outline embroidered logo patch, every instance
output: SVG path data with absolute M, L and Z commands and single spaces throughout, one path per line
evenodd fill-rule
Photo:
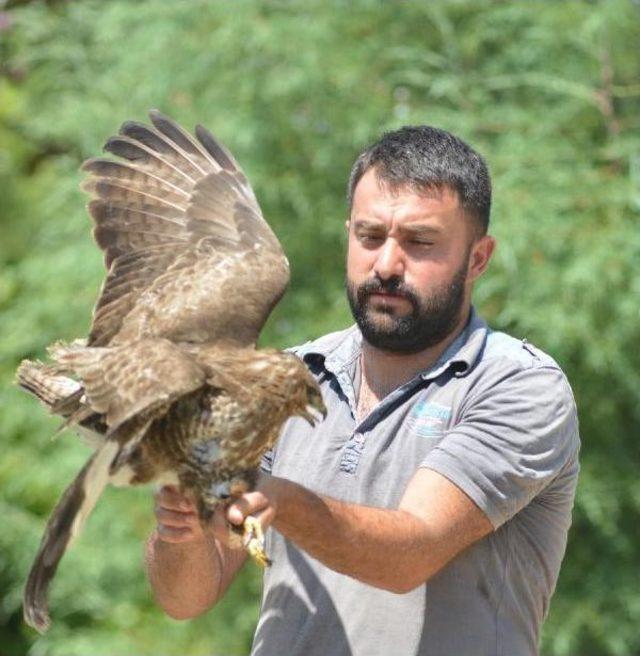
M 407 419 L 407 426 L 409 430 L 423 437 L 431 438 L 441 436 L 445 429 L 446 424 L 450 418 L 452 413 L 451 408 L 437 403 L 422 401 L 414 406 Z

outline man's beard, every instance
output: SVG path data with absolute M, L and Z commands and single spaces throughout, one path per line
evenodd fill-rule
M 429 296 L 421 298 L 414 288 L 404 283 L 400 277 L 396 276 L 383 281 L 377 277 L 363 283 L 357 288 L 348 279 L 346 286 L 349 303 L 355 320 L 365 340 L 374 347 L 384 351 L 406 354 L 416 353 L 440 343 L 454 331 L 460 319 L 461 310 L 464 304 L 465 286 L 469 258 L 468 254 L 462 265 L 452 278 L 451 282 L 436 289 Z M 394 307 L 384 308 L 384 304 L 374 312 L 369 306 L 371 295 L 380 292 L 399 294 L 411 304 L 412 310 L 407 314 L 396 316 Z M 374 314 L 385 314 L 384 319 Z

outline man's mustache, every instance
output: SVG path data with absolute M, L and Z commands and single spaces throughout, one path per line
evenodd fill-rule
M 365 302 L 372 295 L 378 293 L 386 293 L 398 295 L 407 299 L 415 308 L 419 306 L 419 299 L 414 290 L 399 277 L 392 277 L 385 280 L 378 278 L 373 278 L 364 282 L 358 287 L 357 296 L 360 303 Z

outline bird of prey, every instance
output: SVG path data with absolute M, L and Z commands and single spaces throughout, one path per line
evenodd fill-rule
M 194 497 L 201 522 L 210 518 L 216 506 L 255 487 L 260 458 L 274 442 L 285 419 L 298 414 L 312 423 L 326 412 L 317 383 L 300 360 L 292 354 L 255 348 L 259 332 L 289 283 L 289 266 L 280 244 L 263 217 L 253 191 L 231 153 L 200 125 L 193 136 L 156 110 L 150 112 L 151 125 L 127 120 L 103 148 L 114 157 L 88 159 L 81 168 L 89 175 L 82 187 L 93 195 L 88 208 L 95 225 L 94 236 L 103 253 L 107 272 L 95 309 L 88 339 L 50 346 L 51 363 L 23 361 L 18 371 L 18 384 L 37 397 L 67 425 L 91 437 L 96 449 L 62 496 L 49 520 L 25 588 L 23 608 L 26 622 L 41 632 L 49 627 L 47 592 L 59 562 L 107 484 L 130 485 L 149 483 L 173 484 Z M 242 543 L 258 563 L 268 564 L 259 524 L 250 518 L 245 522 Z

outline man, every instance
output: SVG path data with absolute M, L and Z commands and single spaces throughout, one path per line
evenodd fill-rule
M 255 655 L 428 654 L 432 656 L 536 655 L 541 624 L 547 612 L 565 548 L 578 471 L 578 432 L 576 412 L 569 384 L 555 362 L 535 347 L 488 329 L 471 306 L 472 285 L 487 267 L 496 242 L 487 233 L 491 196 L 490 176 L 481 157 L 452 134 L 426 126 L 404 128 L 388 134 L 362 154 L 352 168 L 349 193 L 347 293 L 357 325 L 296 349 L 319 380 L 330 415 L 315 429 L 296 419 L 289 421 L 266 465 L 258 490 L 246 495 L 227 509 L 227 520 L 239 525 L 249 513 L 270 526 L 266 548 L 275 563 L 266 571 L 261 614 L 252 650 Z M 158 528 L 148 544 L 149 575 L 159 603 L 174 618 L 189 618 L 204 612 L 220 599 L 246 556 L 225 546 L 224 518 L 216 516 L 210 529 L 201 529 L 189 501 L 170 488 L 158 496 Z

